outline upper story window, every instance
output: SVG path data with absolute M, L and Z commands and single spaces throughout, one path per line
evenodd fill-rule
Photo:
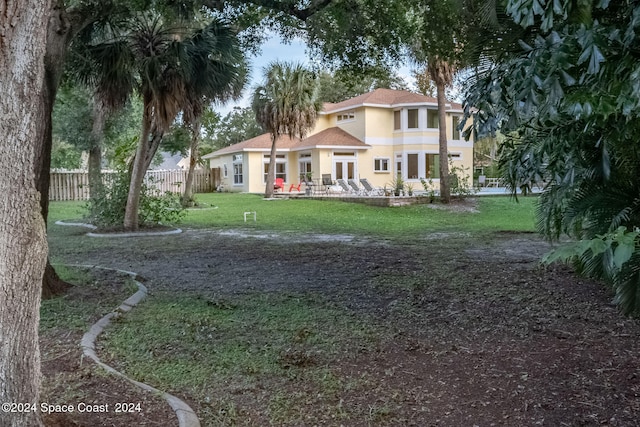
M 427 127 L 435 129 L 439 128 L 438 114 L 438 110 L 436 109 L 428 109 L 427 112 Z
M 398 130 L 401 129 L 401 112 L 400 110 L 396 110 L 395 112 L 394 110 L 394 130 Z
M 407 125 L 408 129 L 417 129 L 419 126 L 418 113 L 419 109 L 408 109 L 407 112 Z
M 351 111 L 345 112 L 337 114 L 337 122 L 343 122 L 348 121 L 355 120 L 355 111 L 353 110 Z
M 460 130 L 458 128 L 460 124 L 460 117 L 458 116 L 452 116 L 452 140 L 460 140 L 461 138 Z

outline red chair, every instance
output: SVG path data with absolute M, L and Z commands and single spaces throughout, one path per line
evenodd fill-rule
M 284 179 L 282 178 L 277 178 L 275 179 L 274 190 L 275 190 L 278 191 L 276 190 L 284 191 Z
M 302 183 L 301 181 L 297 186 L 295 184 L 291 184 L 290 189 L 289 187 L 289 192 L 292 192 L 295 188 L 295 191 L 300 192 L 301 190 L 300 191 Z

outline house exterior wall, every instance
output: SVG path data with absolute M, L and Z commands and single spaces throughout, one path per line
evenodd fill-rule
M 308 133 L 309 137 L 329 128 L 337 126 L 369 146 L 358 148 L 323 145 L 297 149 L 300 151 L 279 150 L 277 154 L 286 154 L 286 173 L 285 192 L 292 183 L 297 185 L 300 180 L 300 161 L 303 153 L 310 162 L 313 178 L 320 181 L 322 174 L 330 174 L 336 180 L 336 163 L 355 162 L 356 178 L 367 178 L 375 187 L 389 186 L 398 173 L 418 191 L 423 189 L 419 178 L 428 178 L 427 155 L 439 153 L 439 130 L 428 126 L 435 124 L 433 115 L 438 111 L 436 105 L 418 105 L 382 106 L 363 106 L 334 113 L 320 115 L 313 130 Z M 237 191 L 259 193 L 264 192 L 263 169 L 263 156 L 269 151 L 243 151 L 243 158 L 243 185 L 233 184 L 233 154 L 228 154 L 210 159 L 211 168 L 227 166 L 227 177 L 222 173 L 222 184 L 226 191 Z M 463 141 L 462 132 L 453 132 L 454 116 L 462 117 L 462 112 L 453 111 L 446 114 L 449 153 L 454 156 L 451 161 L 452 165 L 462 167 L 467 175 L 472 174 L 473 158 L 473 141 Z M 395 120 L 394 111 L 400 111 L 400 129 L 394 129 Z M 355 155 L 351 158 L 338 157 L 351 152 Z M 434 186 L 439 185 L 439 179 L 433 179 Z M 347 115 L 354 112 L 353 119 Z M 459 139 L 453 139 L 454 133 Z

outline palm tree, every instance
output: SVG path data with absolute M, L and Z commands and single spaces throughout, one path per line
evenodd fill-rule
M 435 84 L 438 104 L 440 182 L 440 195 L 442 203 L 450 203 L 450 187 L 446 124 L 446 100 L 445 91 L 452 83 L 456 71 L 460 68 L 462 37 L 464 25 L 462 18 L 463 0 L 441 0 L 433 2 L 423 0 L 418 4 L 416 18 L 414 24 L 416 37 L 409 45 L 409 53 L 413 62 L 424 69 Z
M 214 102 L 223 103 L 230 99 L 238 99 L 247 81 L 247 69 L 244 61 L 244 57 L 234 33 L 217 23 L 212 23 L 204 30 L 197 32 L 192 39 L 192 43 L 188 45 L 189 55 L 193 61 L 190 74 L 188 78 L 191 83 L 186 87 L 186 92 L 184 97 L 186 102 L 183 106 L 183 119 L 191 131 L 190 156 L 190 162 L 182 201 L 184 206 L 190 205 L 193 201 L 193 180 L 196 163 L 198 162 L 199 144 L 201 133 L 201 118 L 208 104 Z
M 89 145 L 89 156 L 88 169 L 90 198 L 100 197 L 102 192 L 102 183 L 101 170 L 105 123 L 109 115 L 123 108 L 132 93 L 134 85 L 133 64 L 133 58 L 125 40 L 121 36 L 119 28 L 108 20 L 92 22 L 81 31 L 71 46 L 67 68 L 67 74 L 73 79 L 93 91 L 92 127 Z
M 281 135 L 285 135 L 302 138 L 314 125 L 321 107 L 318 95 L 318 88 L 315 76 L 301 65 L 276 61 L 269 64 L 265 69 L 265 79 L 262 85 L 256 88 L 253 95 L 252 106 L 258 122 L 271 136 L 271 144 L 270 159 L 266 181 L 265 198 L 272 197 L 274 191 L 276 150 L 277 141 Z
M 126 77 L 136 83 L 136 88 L 142 99 L 143 109 L 141 132 L 134 157 L 130 166 L 129 187 L 123 223 L 125 230 L 136 230 L 139 225 L 138 215 L 141 190 L 144 177 L 165 133 L 182 110 L 185 123 L 196 124 L 206 102 L 221 101 L 238 96 L 245 82 L 246 68 L 235 32 L 223 21 L 214 18 L 206 27 L 194 30 L 182 25 L 170 25 L 164 17 L 152 13 L 122 22 L 116 30 L 114 25 L 109 33 L 111 39 L 91 45 L 90 51 L 100 71 L 97 81 L 106 99 L 122 90 L 115 82 Z M 190 22 L 197 22 L 195 18 Z

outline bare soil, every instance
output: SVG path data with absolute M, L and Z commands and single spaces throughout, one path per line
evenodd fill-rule
M 307 409 L 287 425 L 500 426 L 639 426 L 640 422 L 640 323 L 620 315 L 604 285 L 577 277 L 567 266 L 540 267 L 538 260 L 550 247 L 533 234 L 504 233 L 476 236 L 447 232 L 412 236 L 403 242 L 381 241 L 353 236 L 304 235 L 281 233 L 260 234 L 254 231 L 185 230 L 182 235 L 91 241 L 77 232 L 56 233 L 50 241 L 52 253 L 61 262 L 94 264 L 134 271 L 142 275 L 151 293 L 191 294 L 219 300 L 257 292 L 269 292 L 321 297 L 355 314 L 365 313 L 389 331 L 389 336 L 370 347 L 345 349 L 337 359 L 313 361 L 325 364 L 335 377 L 365 384 L 332 396 L 311 396 L 293 374 L 283 389 L 274 390 L 268 381 L 255 388 L 238 391 L 239 384 L 221 384 L 216 392 L 235 404 L 235 425 L 260 426 L 270 423 L 266 398 L 276 392 L 289 393 L 309 402 Z M 92 400 L 108 396 L 115 401 L 138 401 L 145 398 L 142 393 L 112 377 L 96 374 L 95 368 L 67 347 L 54 347 L 57 339 L 79 343 L 80 336 L 54 337 L 45 346 L 44 374 L 50 378 L 59 375 L 58 387 L 81 389 Z M 177 425 L 174 415 L 147 401 L 144 418 L 104 420 L 101 414 L 73 420 L 76 424 L 90 426 Z M 197 412 L 216 408 L 170 391 L 188 401 Z M 304 363 L 291 354 L 289 362 L 295 370 L 305 370 Z M 349 407 L 348 420 L 340 419 L 340 408 Z

